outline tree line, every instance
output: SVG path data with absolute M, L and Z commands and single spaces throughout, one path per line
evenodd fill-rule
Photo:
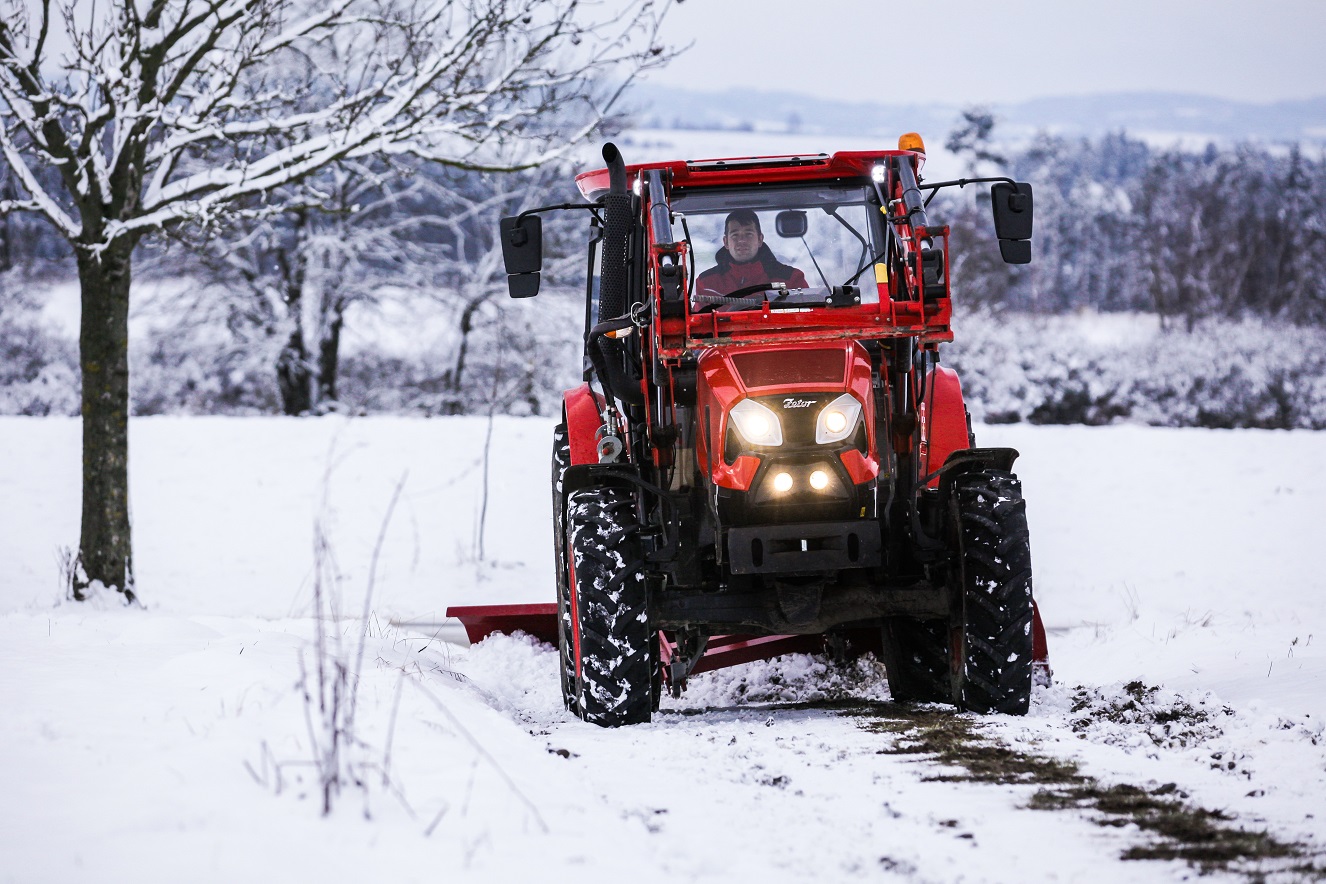
M 1211 143 L 1199 151 L 1154 148 L 1122 132 L 1091 139 L 1070 139 L 1043 134 L 1023 149 L 1001 153 L 992 138 L 993 120 L 987 111 L 967 111 L 947 143 L 981 174 L 1004 174 L 1034 183 L 1036 204 L 1035 257 L 1029 269 L 1013 269 L 999 263 L 987 221 L 988 195 L 972 190 L 942 193 L 933 212 L 954 226 L 954 283 L 963 301 L 983 307 L 1054 315 L 1086 308 L 1104 312 L 1150 312 L 1190 330 L 1203 318 L 1262 317 L 1303 325 L 1326 325 L 1326 159 L 1292 146 L 1244 144 L 1222 149 Z
M 191 286 L 143 307 L 155 320 L 135 359 L 134 412 L 307 413 L 354 410 L 460 414 L 488 411 L 543 413 L 574 355 L 583 260 L 582 231 L 570 220 L 549 217 L 547 283 L 552 297 L 509 310 L 494 219 L 526 206 L 573 199 L 573 168 L 563 159 L 520 171 L 471 170 L 404 155 L 334 163 L 299 184 L 313 200 L 280 189 L 251 198 L 215 225 L 164 230 L 138 246 L 144 275 L 188 278 Z M 1034 183 L 1037 206 L 1034 264 L 1024 269 L 1000 263 L 988 221 L 988 195 L 975 187 L 940 192 L 931 214 L 953 226 L 954 287 L 959 308 L 1053 315 L 1082 310 L 1153 313 L 1165 324 L 1190 332 L 1202 319 L 1255 317 L 1326 326 L 1326 163 L 1293 146 L 1242 145 L 1198 151 L 1158 150 L 1121 132 L 1093 139 L 1068 139 L 1044 135 L 1016 152 L 999 148 L 992 115 L 974 109 L 965 113 L 947 142 L 975 174 L 1005 173 Z M 41 370 L 70 361 L 69 346 L 7 318 L 0 304 L 0 352 L 6 364 L 0 384 L 27 381 L 28 399 L 11 395 L 5 411 L 67 411 L 71 401 L 54 390 L 77 372 Z M 394 307 L 396 317 L 432 318 L 450 331 L 433 353 L 342 352 L 346 323 Z M 67 267 L 70 245 L 38 216 L 11 213 L 0 218 L 0 269 Z M 10 276 L 11 314 L 35 307 Z M 0 194 L 18 191 L 12 171 L 0 165 Z M 605 119 L 603 132 L 629 121 Z

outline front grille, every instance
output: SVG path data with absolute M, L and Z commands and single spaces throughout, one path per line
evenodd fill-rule
M 788 351 L 783 350 L 733 354 L 732 360 L 746 388 L 752 390 L 766 387 L 793 384 L 826 384 L 839 385 L 843 383 L 846 364 L 844 351 L 840 349 Z

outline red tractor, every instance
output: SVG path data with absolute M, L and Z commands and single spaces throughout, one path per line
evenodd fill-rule
M 976 448 L 957 375 L 939 364 L 939 345 L 950 341 L 949 227 L 929 223 L 926 196 L 945 186 L 990 181 L 995 228 L 1005 262 L 1031 260 L 1032 187 L 1004 178 L 923 182 L 924 145 L 909 133 L 898 150 L 625 165 L 615 145 L 603 147 L 606 168 L 577 176 L 586 203 L 536 208 L 502 220 L 501 232 L 512 297 L 538 294 L 543 211 L 581 208 L 590 214 L 584 384 L 566 392 L 551 454 L 557 605 L 452 610 L 477 635 L 516 626 L 557 639 L 566 706 L 586 721 L 609 727 L 649 721 L 665 687 L 678 696 L 691 673 L 797 649 L 881 652 L 895 700 L 952 703 L 962 710 L 1018 714 L 1027 711 L 1036 663 L 1045 664 L 1044 635 L 1033 600 L 1027 524 L 1013 449 Z

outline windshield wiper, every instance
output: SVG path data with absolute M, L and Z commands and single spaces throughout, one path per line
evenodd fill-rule
M 849 286 L 854 284 L 866 270 L 872 268 L 882 258 L 886 256 L 888 249 L 887 244 L 884 249 L 868 261 L 850 278 L 844 284 L 844 286 Z

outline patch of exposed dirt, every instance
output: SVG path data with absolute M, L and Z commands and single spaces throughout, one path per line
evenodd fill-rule
M 942 765 L 942 772 L 925 776 L 927 780 L 1040 786 L 1026 806 L 1038 810 L 1079 810 L 1098 825 L 1109 827 L 1135 826 L 1150 836 L 1149 842 L 1131 847 L 1120 856 L 1126 860 L 1181 860 L 1204 873 L 1218 870 L 1240 874 L 1250 880 L 1317 879 L 1326 875 L 1318 857 L 1309 857 L 1303 845 L 1280 841 L 1265 831 L 1245 828 L 1224 812 L 1197 806 L 1173 783 L 1148 788 L 1130 784 L 1107 785 L 1082 773 L 1076 763 L 1014 748 L 981 732 L 981 720 L 942 709 L 874 705 L 843 710 L 858 717 L 864 729 L 893 737 L 889 746 L 879 751 L 883 754 L 912 755 Z M 1179 710 L 1166 723 L 1186 727 L 1207 721 L 1198 714 Z M 1146 702 L 1146 688 L 1138 683 L 1140 706 Z M 1121 717 L 1134 710 L 1121 708 Z
M 1040 790 L 1027 805 L 1033 809 L 1060 810 L 1072 808 L 1094 811 L 1099 825 L 1124 826 L 1131 824 L 1155 837 L 1150 843 L 1129 848 L 1121 856 L 1127 860 L 1183 860 L 1205 872 L 1217 870 L 1241 872 L 1254 880 L 1264 880 L 1268 874 L 1314 874 L 1307 862 L 1293 863 L 1287 868 L 1280 862 L 1272 869 L 1260 867 L 1258 860 L 1303 860 L 1304 853 L 1300 845 L 1283 843 L 1265 832 L 1238 827 L 1231 816 L 1221 811 L 1204 808 L 1185 801 L 1188 796 L 1171 783 L 1150 790 L 1127 784 L 1104 786 L 1094 780 L 1074 787 Z
M 896 706 L 885 718 L 873 717 L 862 725 L 869 731 L 895 734 L 898 738 L 891 747 L 880 750 L 882 754 L 923 755 L 938 761 L 946 767 L 959 770 L 931 775 L 925 778 L 934 781 L 970 781 L 990 783 L 1057 784 L 1076 783 L 1084 780 L 1073 762 L 1017 751 L 1000 742 L 987 739 L 977 733 L 978 721 L 943 709 L 904 709 Z

